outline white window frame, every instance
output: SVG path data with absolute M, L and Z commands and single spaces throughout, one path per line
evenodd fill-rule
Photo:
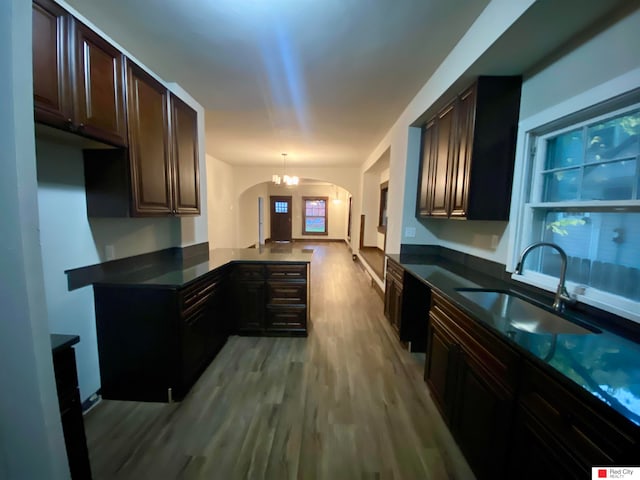
M 623 109 L 627 105 L 640 102 L 640 68 L 637 68 L 525 119 L 519 123 L 508 239 L 509 237 L 506 271 L 513 272 L 518 261 L 520 253 L 529 243 L 532 231 L 533 209 L 526 207 L 530 193 L 530 189 L 541 188 L 539 178 L 531 186 L 531 177 L 535 160 L 540 161 L 544 153 L 536 154 L 534 147 L 538 139 L 551 132 L 555 135 L 567 124 L 567 132 L 583 121 L 598 121 L 598 109 L 601 104 L 607 105 L 604 111 L 609 112 Z M 640 323 L 640 303 L 567 281 L 567 288 L 579 301 Z M 512 275 L 513 280 L 529 284 L 548 291 L 555 292 L 558 282 L 558 278 L 525 269 L 524 275 Z M 620 201 L 598 202 L 603 206 L 631 206 L 633 210 L 640 209 L 640 201 Z M 559 202 L 557 206 L 570 206 L 573 202 Z M 591 110 L 586 118 L 583 111 Z M 614 106 L 619 100 L 620 108 Z

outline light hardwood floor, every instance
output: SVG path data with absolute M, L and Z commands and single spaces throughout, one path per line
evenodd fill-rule
M 376 247 L 364 247 L 360 249 L 360 255 L 368 264 L 378 277 L 380 280 L 384 280 L 384 276 L 385 258 L 384 252 L 380 249 Z
M 182 403 L 167 404 L 103 401 L 84 417 L 94 479 L 388 479 L 465 479 L 474 478 L 433 405 L 421 376 L 423 367 L 400 345 L 384 317 L 382 301 L 370 286 L 369 278 L 352 258 L 347 246 L 337 243 L 316 243 L 312 265 L 311 326 L 308 338 L 257 338 L 232 336 Z

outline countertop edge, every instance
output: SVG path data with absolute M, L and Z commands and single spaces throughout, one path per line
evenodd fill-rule
M 437 292 L 465 314 L 471 318 L 487 332 L 493 336 L 499 339 L 522 355 L 524 359 L 529 361 L 538 367 L 560 379 L 568 386 L 579 389 L 609 408 L 636 428 L 640 428 L 640 424 L 622 411 L 607 402 L 585 386 L 575 381 L 553 365 L 540 358 L 533 352 L 479 318 L 477 314 L 466 303 L 458 301 L 457 294 L 451 295 L 448 288 L 443 288 L 423 277 L 410 267 L 417 264 L 413 263 L 404 263 L 400 258 L 400 254 L 387 254 L 386 256 L 399 265 L 408 273 L 431 289 Z M 480 272 L 475 272 L 476 280 L 487 281 L 488 285 L 482 284 L 474 288 L 482 289 L 512 291 L 521 294 L 504 281 L 486 275 Z M 614 333 L 604 331 L 603 333 L 635 344 L 637 342 Z M 437 262 L 432 265 L 445 270 L 447 262 Z M 627 409 L 632 416 L 638 417 L 638 413 Z M 435 260 L 437 256 L 430 256 L 423 259 Z M 538 299 L 531 299 L 535 303 L 540 304 Z M 451 272 L 458 277 L 461 273 Z M 426 263 L 420 266 L 430 265 Z
M 50 334 L 50 337 L 52 353 L 56 353 L 71 347 L 76 344 L 80 342 L 80 338 L 78 335 L 60 334 Z

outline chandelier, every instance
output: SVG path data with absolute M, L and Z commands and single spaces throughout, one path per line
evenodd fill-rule
M 286 174 L 286 160 L 287 154 L 282 152 L 283 162 L 283 175 L 275 174 L 272 175 L 272 181 L 275 185 L 279 185 L 283 184 L 287 186 L 291 186 L 298 185 L 300 179 L 296 176 L 290 176 Z

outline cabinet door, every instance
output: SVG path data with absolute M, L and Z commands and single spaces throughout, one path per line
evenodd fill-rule
M 391 309 L 392 305 L 392 301 L 393 289 L 395 289 L 395 282 L 391 278 L 387 278 L 385 284 L 384 312 L 385 317 L 392 323 L 392 313 Z
M 392 293 L 392 300 L 391 321 L 392 325 L 398 333 L 400 332 L 402 317 L 402 301 L 403 291 L 402 286 L 394 282 L 395 286 Z
M 469 181 L 469 177 L 471 162 L 471 156 L 473 149 L 473 143 L 475 116 L 476 91 L 475 86 L 461 94 L 458 106 L 458 134 L 459 141 L 451 172 L 451 200 L 450 217 L 466 217 L 467 213 Z
M 133 63 L 128 62 L 128 119 L 132 198 L 131 215 L 136 216 L 162 216 L 173 213 L 171 190 L 170 145 L 168 127 L 168 92 L 166 88 Z
M 506 478 L 516 478 L 524 480 L 532 480 L 545 479 L 556 480 L 589 478 L 589 473 L 580 467 L 566 450 L 553 439 L 533 416 L 523 409 L 518 409 L 514 426 Z
M 73 67 L 75 74 L 74 90 L 75 96 L 75 119 L 76 127 L 81 134 L 119 146 L 127 145 L 127 138 L 124 93 L 124 77 L 123 73 L 124 57 L 118 50 L 90 29 L 77 21 L 73 21 L 74 29 L 75 51 Z
M 457 356 L 460 350 L 454 338 L 431 312 L 428 334 L 426 363 L 424 377 L 429 387 L 431 395 L 447 423 L 449 423 L 453 406 Z
M 67 12 L 55 3 L 49 0 L 35 0 L 32 5 L 33 29 L 32 34 L 33 72 L 33 81 L 35 116 L 35 121 L 61 128 L 70 128 L 72 124 L 73 109 L 69 67 L 68 48 L 69 24 L 72 18 Z
M 434 138 L 436 129 L 435 124 L 435 119 L 426 125 L 422 131 L 421 150 L 421 156 L 420 179 L 418 205 L 418 214 L 421 216 L 430 216 L 433 209 L 433 203 L 434 185 L 433 174 L 436 155 L 435 147 L 436 143 Z
M 486 479 L 503 478 L 507 457 L 507 448 L 514 402 L 513 396 L 497 383 L 491 377 L 473 357 L 462 351 L 459 356 L 455 405 L 452 417 L 452 431 L 468 462 L 479 480 Z
M 437 216 L 448 217 L 450 210 L 451 182 L 451 175 L 453 162 L 455 158 L 456 147 L 455 143 L 456 135 L 456 104 L 454 101 L 444 109 L 438 116 L 436 123 L 436 134 L 434 139 L 436 144 L 432 178 L 433 186 L 433 198 L 430 215 Z
M 185 215 L 198 215 L 200 211 L 198 146 L 197 135 L 197 112 L 173 95 L 170 96 L 171 105 L 172 155 L 174 180 L 173 199 L 175 213 Z
M 245 282 L 237 282 L 235 285 L 235 310 L 230 313 L 238 319 L 238 328 L 240 332 L 261 331 L 264 327 L 265 299 L 265 285 L 264 281 L 249 281 Z

